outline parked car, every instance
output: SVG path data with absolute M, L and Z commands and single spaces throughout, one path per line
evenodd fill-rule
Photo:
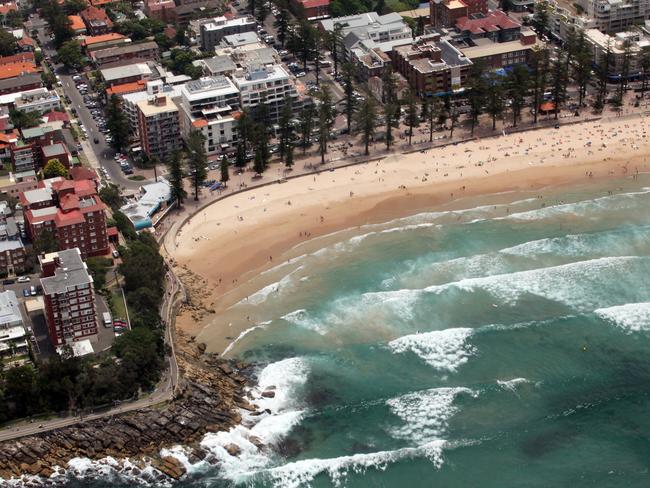
M 26 283 L 30 281 L 30 277 L 25 275 L 18 278 L 17 281 L 19 283 Z
M 24 288 L 22 292 L 24 297 L 30 297 L 30 290 L 28 288 Z
M 11 285 L 15 283 L 15 280 L 11 279 L 4 279 L 2 282 L 3 285 Z
M 36 296 L 37 294 L 36 287 L 32 285 L 30 288 L 30 292 L 31 296 Z

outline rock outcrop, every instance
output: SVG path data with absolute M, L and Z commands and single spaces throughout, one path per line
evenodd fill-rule
M 72 426 L 6 442 L 0 444 L 0 478 L 8 479 L 26 474 L 49 477 L 57 466 L 65 469 L 70 459 L 77 457 L 100 459 L 109 456 L 119 459 L 127 457 L 132 460 L 148 458 L 153 466 L 170 477 L 178 480 L 185 472 L 184 466 L 173 457 L 160 457 L 160 449 L 177 444 L 196 445 L 205 433 L 230 429 L 242 421 L 238 409 L 244 405 L 248 408 L 254 408 L 243 399 L 249 380 L 249 369 L 246 365 L 225 360 L 204 353 L 204 347 L 181 335 L 177 341 L 177 358 L 182 379 L 174 399 L 166 404 L 79 423 Z

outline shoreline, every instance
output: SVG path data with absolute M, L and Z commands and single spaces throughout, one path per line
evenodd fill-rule
M 34 486 L 64 478 L 67 472 L 84 475 L 81 465 L 85 462 L 97 464 L 88 471 L 101 470 L 101 466 L 108 466 L 117 473 L 128 476 L 144 477 L 151 482 L 163 482 L 167 479 L 178 479 L 184 476 L 186 469 L 182 462 L 173 455 L 173 446 L 182 445 L 187 449 L 188 456 L 197 462 L 208 454 L 199 445 L 206 433 L 227 432 L 241 424 L 243 411 L 255 411 L 257 407 L 249 402 L 253 366 L 204 354 L 206 346 L 181 333 L 178 342 L 183 377 L 179 393 L 173 400 L 154 406 L 116 414 L 109 418 L 81 421 L 73 425 L 0 443 L 0 485 L 7 480 L 31 481 Z M 79 458 L 86 461 L 75 462 Z
M 324 236 L 363 225 L 379 223 L 427 210 L 457 207 L 464 199 L 507 192 L 529 191 L 621 177 L 647 171 L 646 117 L 633 119 L 586 122 L 565 127 L 561 130 L 544 128 L 481 140 L 473 140 L 442 147 L 396 155 L 294 178 L 283 184 L 269 185 L 234 194 L 202 208 L 184 222 L 171 238 L 172 244 L 167 247 L 177 274 L 188 288 L 191 304 L 177 317 L 177 328 L 207 343 L 209 351 L 222 353 L 235 338 L 255 324 L 236 328 L 218 321 L 228 307 L 260 288 L 256 277 L 287 259 L 297 247 L 307 250 L 312 242 L 322 246 Z

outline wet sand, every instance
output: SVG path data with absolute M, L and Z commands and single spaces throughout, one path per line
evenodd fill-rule
M 236 327 L 221 318 L 223 311 L 260 287 L 256 277 L 262 271 L 292 258 L 292 248 L 304 242 L 300 254 L 309 249 L 309 240 L 344 229 L 386 221 L 451 203 L 462 198 L 511 191 L 526 191 L 612 177 L 618 178 L 648 171 L 647 118 L 636 117 L 578 124 L 557 129 L 545 129 L 470 142 L 404 155 L 390 156 L 380 160 L 302 177 L 241 193 L 215 203 L 193 216 L 169 242 L 168 250 L 176 263 L 176 271 L 191 290 L 193 307 L 184 310 L 177 319 L 177 327 L 207 343 L 209 351 L 222 352 L 233 339 L 246 328 L 246 324 Z M 323 241 L 313 245 L 322 248 Z

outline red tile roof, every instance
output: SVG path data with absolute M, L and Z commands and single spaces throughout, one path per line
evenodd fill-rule
M 46 118 L 47 122 L 60 121 L 65 122 L 69 122 L 69 116 L 64 112 L 55 111 L 51 111 L 44 114 L 43 115 L 44 118 Z
M 0 79 L 6 79 L 13 78 L 22 74 L 27 73 L 34 73 L 38 71 L 38 70 L 34 62 L 30 61 L 25 62 L 18 62 L 4 65 L 0 65 Z
M 70 21 L 70 26 L 73 31 L 76 31 L 81 30 L 85 31 L 86 27 L 82 19 L 79 15 L 69 15 L 68 18 Z
M 120 95 L 138 92 L 144 90 L 147 80 L 139 80 L 137 81 L 113 86 L 106 89 L 106 93 L 109 98 L 113 95 Z
M 79 206 L 80 199 L 76 194 L 72 193 L 68 193 L 62 196 L 59 200 L 59 206 L 63 211 L 78 210 Z
M 72 210 L 74 211 L 66 212 L 58 211 L 54 219 L 55 225 L 58 227 L 62 227 L 75 224 L 80 224 L 85 222 L 85 219 L 82 213 L 78 210 Z
M 11 3 L 7 3 L 2 5 L 0 5 L 0 14 L 5 16 L 10 12 L 14 11 L 18 11 L 18 9 L 16 3 L 12 2 Z
M 112 22 L 104 10 L 93 6 L 89 6 L 89 7 L 83 10 L 79 14 L 86 24 L 87 23 L 92 20 L 97 20 L 104 21 L 108 26 L 112 26 Z
M 312 8 L 325 7 L 329 6 L 330 2 L 330 0 L 301 0 L 300 2 L 303 7 L 307 9 Z
M 118 33 L 110 33 L 106 34 L 94 36 L 90 36 L 86 37 L 82 40 L 82 46 L 86 47 L 94 44 L 106 42 L 116 40 L 126 39 L 125 36 Z
M 81 166 L 75 166 L 69 169 L 69 173 L 73 180 L 77 181 L 81 181 L 86 180 L 93 181 L 97 180 L 97 176 L 96 172 L 92 169 Z
M 461 17 L 457 20 L 456 27 L 457 28 L 462 31 L 469 31 L 474 34 L 479 34 L 485 32 L 492 32 L 504 29 L 520 28 L 520 24 L 509 17 L 502 11 L 496 10 L 486 16 L 478 18 Z
M 20 62 L 35 62 L 35 54 L 32 52 L 24 52 L 13 55 L 0 57 L 0 65 L 14 64 Z

